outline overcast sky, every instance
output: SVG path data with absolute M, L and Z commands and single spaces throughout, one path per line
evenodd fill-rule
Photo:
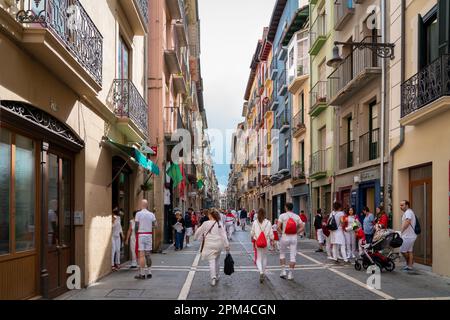
M 272 11 L 276 0 L 229 0 L 225 1 L 213 0 L 199 0 L 199 7 L 201 38 L 201 64 L 204 89 L 204 99 L 209 129 L 220 129 L 225 137 L 225 131 L 236 128 L 236 124 L 244 120 L 241 115 L 243 99 L 250 70 L 250 64 L 258 41 L 262 36 L 264 27 L 269 25 Z M 211 141 L 216 155 L 215 171 L 222 191 L 226 188 L 229 170 L 229 157 L 223 149 L 225 142 Z M 223 151 L 216 149 L 221 147 Z M 220 157 L 221 153 L 225 157 Z

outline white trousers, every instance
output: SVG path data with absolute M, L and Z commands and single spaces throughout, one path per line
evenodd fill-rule
M 346 248 L 347 258 L 349 259 L 353 256 L 357 255 L 356 254 L 356 241 L 355 232 L 353 231 L 346 232 L 344 233 L 345 235 Z
M 120 263 L 120 257 L 121 241 L 120 237 L 112 237 L 112 266 L 117 265 L 115 264 L 119 265 Z
M 328 257 L 332 257 L 332 253 L 331 246 L 332 248 L 331 242 L 331 238 L 329 237 L 325 237 L 326 245 L 326 249 L 327 255 Z
M 290 260 L 291 264 L 296 262 L 297 248 L 297 235 L 292 235 L 286 236 L 288 235 L 283 235 L 280 240 L 280 259 L 282 260 L 286 258 L 286 254 L 290 252 Z
M 136 239 L 135 236 L 132 235 L 130 238 L 130 249 L 132 261 L 132 266 L 137 266 L 137 260 L 135 248 L 136 243 Z
M 256 248 L 257 255 L 256 264 L 258 269 L 260 273 L 265 273 L 267 264 L 267 247 L 265 248 Z
M 217 279 L 219 275 L 220 269 L 220 254 L 214 258 L 209 260 L 210 272 L 211 279 L 215 278 Z
M 226 230 L 228 238 L 230 239 L 233 233 L 234 229 L 234 225 L 232 224 L 226 224 Z
M 345 260 L 347 260 L 346 252 L 346 248 L 345 245 L 335 244 L 333 244 L 333 251 L 332 249 L 333 254 L 333 258 L 334 260 L 338 260 L 338 249 L 340 249 L 342 258 Z

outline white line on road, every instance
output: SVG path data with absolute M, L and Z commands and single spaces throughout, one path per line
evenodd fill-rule
M 188 296 L 191 287 L 200 258 L 200 251 L 195 258 L 185 282 L 182 288 L 178 297 L 178 300 L 186 300 Z
M 317 260 L 306 255 L 301 252 L 298 252 L 299 255 L 315 263 L 320 265 L 324 265 L 326 269 L 327 269 L 350 281 L 356 284 L 357 285 L 362 287 L 384 298 L 385 299 L 395 299 L 395 298 L 379 290 L 370 288 L 364 283 L 346 274 L 339 271 L 332 267 L 325 266 L 324 264 Z

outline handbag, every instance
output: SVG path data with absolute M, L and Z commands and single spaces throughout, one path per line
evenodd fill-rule
M 207 235 L 211 232 L 212 228 L 214 227 L 217 222 L 215 222 L 210 229 L 209 229 L 207 233 L 203 234 L 202 242 L 201 246 L 200 253 L 202 253 L 204 247 L 206 236 Z
M 233 272 L 234 274 L 234 261 L 230 253 L 227 253 L 227 254 L 224 261 L 224 271 L 225 275 L 231 275 Z

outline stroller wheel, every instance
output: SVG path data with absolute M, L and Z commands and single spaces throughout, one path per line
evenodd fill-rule
M 386 266 L 385 269 L 390 272 L 391 272 L 395 269 L 395 265 L 394 261 L 390 260 L 391 261 L 388 261 Z
M 366 269 L 370 266 L 369 265 L 367 262 L 363 262 L 362 265 L 363 268 Z
M 355 270 L 360 271 L 362 267 L 362 265 L 357 261 L 356 260 L 354 266 Z

